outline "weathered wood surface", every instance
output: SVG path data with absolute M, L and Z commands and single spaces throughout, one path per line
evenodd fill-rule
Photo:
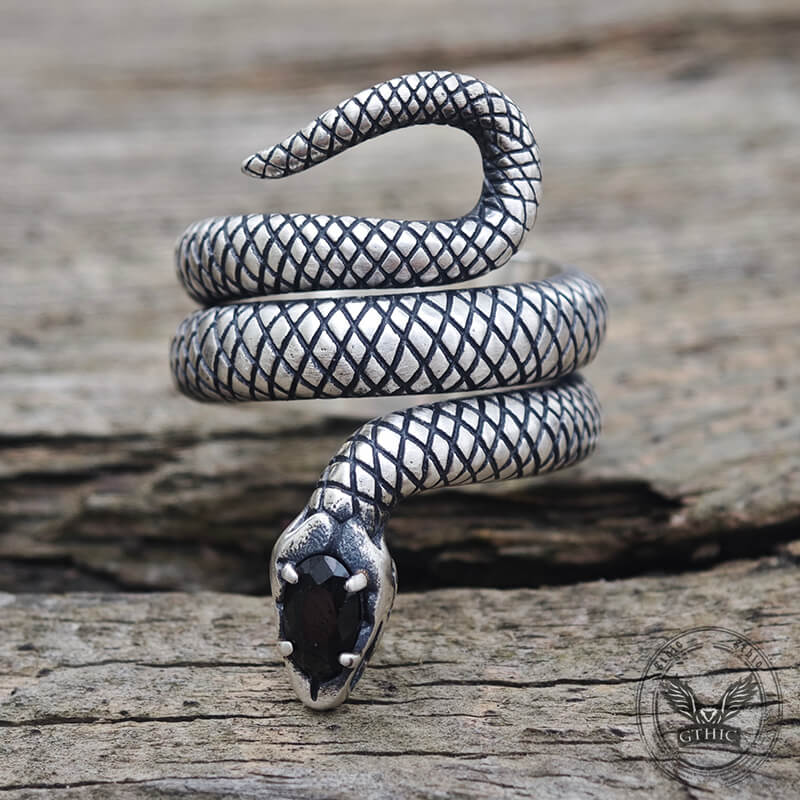
M 31 8 L 13 12 L 5 34 L 17 44 L 6 48 L 3 169 L 10 186 L 3 223 L 2 316 L 7 332 L 0 403 L 5 435 L 2 557 L 6 581 L 69 587 L 64 566 L 97 585 L 255 589 L 262 579 L 250 566 L 302 501 L 306 487 L 352 424 L 317 423 L 331 407 L 207 408 L 174 396 L 166 371 L 165 342 L 190 304 L 173 284 L 171 241 L 187 221 L 217 212 L 270 207 L 429 215 L 466 208 L 476 189 L 475 153 L 451 131 L 412 131 L 371 144 L 294 180 L 263 186 L 245 181 L 235 169 L 240 155 L 289 131 L 347 91 L 386 73 L 378 41 L 361 36 L 344 74 L 303 92 L 273 76 L 338 62 L 330 33 L 307 33 L 314 48 L 297 55 L 297 24 L 283 14 L 262 40 L 256 28 L 201 14 L 194 34 L 159 6 L 163 21 L 137 13 L 63 10 L 46 26 Z M 605 444 L 590 465 L 554 481 L 562 501 L 552 508 L 553 489 L 540 483 L 503 488 L 503 506 L 486 503 L 483 490 L 420 500 L 400 515 L 391 529 L 402 565 L 420 567 L 420 582 L 451 573 L 521 583 L 521 574 L 570 578 L 722 556 L 732 550 L 767 549 L 792 536 L 800 512 L 797 260 L 798 225 L 796 81 L 798 22 L 780 2 L 753 14 L 718 3 L 719 20 L 677 15 L 683 4 L 672 3 L 667 16 L 641 18 L 624 4 L 598 19 L 581 3 L 562 21 L 553 9 L 520 28 L 521 6 L 496 26 L 479 26 L 475 9 L 451 33 L 457 61 L 507 89 L 529 113 L 544 147 L 547 191 L 542 217 L 528 247 L 585 266 L 607 283 L 613 311 L 611 334 L 592 374 L 608 407 Z M 428 46 L 401 27 L 394 40 L 398 69 L 418 65 Z M 152 31 L 151 47 L 123 46 L 106 28 L 127 25 L 133 44 Z M 511 64 L 497 61 L 514 36 L 522 41 Z M 80 26 L 93 48 L 75 47 L 70 26 Z M 376 408 L 368 402 L 337 407 L 368 417 Z M 570 489 L 585 485 L 585 507 L 575 507 Z M 260 57 L 266 65 L 248 80 L 238 81 Z M 241 29 L 250 37 L 237 48 L 225 45 Z M 159 40 L 166 30 L 181 37 L 171 48 Z
M 645 578 L 528 590 L 442 590 L 402 595 L 383 643 L 352 702 L 332 713 L 306 711 L 287 688 L 270 640 L 274 614 L 265 599 L 215 594 L 0 595 L 3 616 L 9 631 L 0 644 L 0 796 L 11 790 L 18 798 L 243 797 L 487 797 L 670 798 L 680 796 L 787 799 L 796 797 L 797 760 L 800 746 L 796 699 L 800 690 L 800 618 L 796 564 L 776 559 L 737 562 L 678 578 Z M 634 691 L 649 658 L 668 637 L 684 628 L 712 624 L 746 632 L 762 644 L 779 675 L 786 701 L 784 724 L 771 758 L 733 789 L 700 784 L 696 791 L 665 778 L 649 757 L 638 735 Z
M 529 114 L 544 151 L 545 196 L 542 214 L 525 250 L 581 265 L 607 284 L 612 312 L 609 339 L 590 373 L 605 403 L 607 433 L 590 464 L 548 481 L 443 493 L 407 504 L 389 529 L 402 574 L 410 584 L 521 585 L 711 563 L 726 557 L 770 552 L 794 537 L 800 515 L 800 286 L 798 282 L 800 125 L 797 106 L 800 15 L 791 2 L 694 4 L 671 0 L 655 16 L 647 3 L 513 5 L 487 25 L 480 4 L 466 7 L 457 24 L 445 21 L 447 12 L 419 2 L 411 18 L 383 4 L 313 5 L 314 13 L 278 13 L 256 26 L 248 17 L 265 13 L 246 3 L 215 12 L 177 4 L 49 8 L 13 4 L 4 14 L 0 102 L 5 130 L 0 149 L 4 179 L 0 284 L 4 345 L 0 353 L 0 413 L 4 445 L 0 462 L 0 587 L 262 590 L 262 558 L 343 436 L 381 407 L 373 401 L 214 408 L 188 402 L 173 391 L 165 358 L 168 339 L 191 304 L 174 282 L 172 244 L 187 222 L 213 214 L 268 208 L 430 216 L 468 209 L 478 190 L 477 154 L 467 136 L 436 128 L 389 135 L 290 180 L 260 184 L 238 174 L 240 157 L 284 135 L 355 88 L 400 71 L 440 62 L 477 73 L 508 91 Z M 525 259 L 490 279 L 524 277 Z
M 725 624 L 761 640 L 783 672 L 787 721 L 778 756 L 742 792 L 785 797 L 797 779 L 797 559 L 800 555 L 800 105 L 800 11 L 795 0 L 663 0 L 507 2 L 500 13 L 475 0 L 451 4 L 263 2 L 103 4 L 82 0 L 67 4 L 2 3 L 0 39 L 0 588 L 18 595 L 0 608 L 2 707 L 0 785 L 88 783 L 58 790 L 59 796 L 296 796 L 359 789 L 367 796 L 447 793 L 451 796 L 676 796 L 685 790 L 656 771 L 634 735 L 632 688 L 645 658 L 669 632 L 697 623 Z M 172 243 L 187 223 L 205 216 L 268 209 L 431 217 L 458 214 L 470 207 L 479 189 L 478 157 L 468 137 L 435 127 L 392 134 L 287 181 L 258 184 L 237 172 L 241 157 L 282 137 L 352 91 L 402 71 L 441 66 L 475 73 L 507 91 L 528 114 L 544 152 L 543 211 L 519 261 L 490 277 L 498 282 L 525 278 L 534 254 L 577 264 L 606 283 L 612 314 L 608 340 L 588 372 L 604 401 L 607 429 L 590 462 L 554 478 L 431 494 L 402 506 L 388 530 L 403 588 L 565 585 L 531 592 L 430 591 L 402 597 L 377 668 L 369 670 L 355 703 L 336 716 L 315 717 L 290 703 L 270 650 L 271 613 L 261 599 L 218 595 L 21 596 L 17 593 L 137 589 L 265 592 L 266 557 L 277 533 L 301 507 L 319 470 L 353 426 L 388 406 L 374 401 L 212 407 L 191 403 L 173 391 L 166 360 L 169 337 L 192 305 L 173 279 Z M 8 795 L 51 796 L 55 789 L 8 790 Z

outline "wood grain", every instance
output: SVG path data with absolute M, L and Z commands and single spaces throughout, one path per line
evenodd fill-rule
M 108 11 L 56 12 L 16 61 L 19 44 L 5 52 L 3 110 L 9 133 L 0 143 L 0 165 L 13 192 L 4 193 L 0 287 L 6 346 L 1 351 L 0 584 L 10 588 L 203 588 L 262 591 L 262 564 L 278 531 L 293 517 L 328 457 L 358 422 L 392 405 L 368 400 L 212 407 L 188 402 L 173 390 L 167 367 L 167 341 L 191 304 L 176 284 L 171 263 L 173 241 L 186 223 L 203 216 L 265 207 L 435 217 L 468 209 L 479 188 L 478 158 L 468 137 L 434 127 L 393 134 L 290 180 L 260 184 L 238 174 L 239 158 L 303 123 L 356 87 L 386 76 L 380 58 L 372 65 L 369 35 L 355 40 L 365 61 L 352 75 L 311 67 L 318 83 L 304 89 L 269 81 L 214 87 L 196 71 L 221 76 L 240 62 L 273 52 L 268 74 L 297 50 L 265 50 L 250 27 L 239 51 L 215 50 L 200 70 L 197 48 L 218 36 L 222 45 L 253 9 L 244 3 L 232 17 L 198 13 L 195 33 L 179 30 L 175 48 L 158 47 L 176 8 L 123 18 L 142 43 L 141 26 L 153 31 L 152 50 L 123 45 L 115 58 Z M 482 57 L 482 47 L 509 46 L 510 22 L 475 33 L 476 11 L 452 31 L 464 53 L 452 67 L 472 70 L 507 90 L 529 114 L 544 151 L 545 196 L 541 218 L 520 260 L 489 280 L 524 279 L 534 253 L 580 265 L 606 283 L 612 308 L 609 339 L 589 372 L 604 402 L 607 428 L 599 451 L 588 464 L 550 480 L 424 496 L 402 508 L 389 530 L 401 571 L 410 585 L 527 585 L 607 575 L 623 576 L 661 565 L 678 570 L 737 556 L 773 552 L 795 537 L 800 519 L 800 293 L 797 272 L 800 143 L 796 100 L 800 23 L 779 2 L 754 13 L 720 2 L 714 23 L 673 2 L 658 19 L 642 20 L 623 2 L 600 13 L 578 3 L 564 19 L 549 5 L 534 25 L 521 25 L 522 5 L 509 15 L 528 50 L 505 61 Z M 98 49 L 75 48 L 59 37 L 80 21 Z M 6 32 L 29 33 L 36 12 L 16 9 Z M 287 15 L 277 15 L 282 41 L 305 35 Z M 420 65 L 397 36 L 398 71 Z M 562 43 L 568 32 L 585 43 L 579 49 Z M 339 24 L 364 10 L 354 3 Z M 161 83 L 140 77 L 158 71 Z
M 631 0 L 509 0 L 498 13 L 484 2 L 383 4 L 364 2 L 100 3 L 80 0 L 67 4 L 0 3 L 0 175 L 0 591 L 0 743 L 0 797 L 350 796 L 527 797 L 732 796 L 671 782 L 651 764 L 635 733 L 632 694 L 646 658 L 669 633 L 695 624 L 723 624 L 759 640 L 779 667 L 786 699 L 785 728 L 776 757 L 738 790 L 741 797 L 790 797 L 797 782 L 797 560 L 800 556 L 800 225 L 800 12 L 793 0 L 664 0 L 656 6 Z M 267 555 L 278 532 L 296 514 L 329 456 L 360 421 L 402 402 L 363 401 L 203 406 L 176 395 L 167 368 L 168 339 L 192 305 L 175 281 L 171 249 L 184 226 L 207 215 L 265 210 L 444 218 L 468 210 L 480 190 L 479 159 L 468 137 L 439 128 L 409 130 L 370 142 L 290 181 L 246 181 L 237 168 L 244 155 L 280 139 L 353 91 L 400 72 L 434 66 L 472 72 L 507 91 L 525 110 L 543 148 L 545 202 L 521 256 L 489 281 L 524 280 L 539 256 L 579 265 L 606 284 L 611 307 L 610 336 L 588 373 L 605 405 L 602 446 L 586 464 L 553 478 L 433 493 L 401 506 L 388 533 L 403 593 L 377 666 L 369 670 L 355 702 L 333 716 L 307 714 L 288 696 L 271 649 L 272 619 L 264 594 Z M 203 591 L 195 594 L 119 594 L 120 590 Z
M 216 594 L 2 595 L 0 600 L 8 634 L 0 644 L 0 796 L 11 790 L 20 798 L 237 797 L 439 797 L 678 797 L 693 790 L 665 777 L 652 762 L 639 737 L 635 712 L 635 690 L 650 656 L 675 632 L 703 624 L 722 625 L 741 631 L 761 644 L 778 673 L 786 703 L 783 728 L 772 755 L 755 774 L 733 788 L 702 786 L 702 797 L 795 798 L 799 729 L 795 702 L 800 683 L 797 646 L 800 628 L 796 564 L 768 559 L 738 562 L 680 578 L 644 578 L 533 590 L 443 590 L 401 595 L 386 636 L 353 699 L 338 711 L 323 713 L 305 710 L 287 688 L 272 645 L 273 611 L 265 599 Z

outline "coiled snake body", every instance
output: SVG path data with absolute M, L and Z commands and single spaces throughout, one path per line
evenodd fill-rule
M 286 657 L 291 681 L 304 703 L 323 709 L 342 703 L 361 674 L 388 618 L 396 588 L 395 570 L 382 536 L 389 514 L 401 498 L 435 487 L 525 476 L 555 470 L 580 460 L 594 448 L 600 425 L 598 402 L 588 384 L 574 372 L 593 358 L 605 331 L 606 305 L 600 286 L 578 271 L 566 271 L 548 280 L 490 287 L 424 291 L 423 287 L 464 281 L 502 265 L 514 254 L 536 218 L 541 182 L 538 148 L 524 115 L 507 96 L 476 78 L 442 71 L 415 73 L 381 83 L 348 99 L 278 145 L 247 158 L 242 171 L 258 177 L 281 177 L 301 171 L 362 141 L 398 128 L 427 123 L 452 125 L 470 133 L 480 148 L 485 176 L 479 201 L 470 213 L 450 221 L 408 221 L 313 214 L 253 214 L 210 219 L 191 225 L 177 244 L 178 275 L 191 295 L 205 305 L 280 293 L 335 289 L 409 288 L 409 293 L 233 303 L 198 310 L 181 323 L 171 347 L 171 366 L 181 392 L 204 400 L 264 400 L 501 390 L 410 408 L 364 424 L 342 447 L 323 472 L 309 503 L 276 542 L 271 563 L 272 590 L 279 610 L 281 653 Z M 318 586 L 299 566 L 322 554 L 344 567 L 326 583 L 336 614 L 358 593 L 357 619 L 338 669 L 319 668 L 307 649 L 342 646 L 341 634 L 313 634 L 302 598 L 288 601 L 297 586 Z M 347 577 L 347 593 L 332 590 Z

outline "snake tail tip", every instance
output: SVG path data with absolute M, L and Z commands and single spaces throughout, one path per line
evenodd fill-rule
M 259 152 L 246 157 L 241 164 L 241 171 L 246 175 L 251 177 L 262 178 L 274 177 L 269 164 Z

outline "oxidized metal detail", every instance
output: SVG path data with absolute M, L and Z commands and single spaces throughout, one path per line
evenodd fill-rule
M 422 291 L 424 287 L 465 281 L 502 265 L 514 254 L 534 222 L 542 188 L 538 149 L 524 115 L 507 96 L 476 78 L 442 71 L 401 76 L 353 96 L 277 146 L 247 158 L 243 172 L 268 179 L 297 173 L 371 137 L 413 124 L 446 124 L 466 130 L 477 141 L 483 160 L 484 184 L 474 210 L 455 220 L 411 221 L 316 214 L 253 214 L 213 218 L 191 225 L 177 245 L 178 275 L 193 298 L 211 307 L 194 312 L 181 324 L 172 344 L 171 366 L 180 391 L 202 400 L 262 400 L 497 391 L 408 408 L 366 423 L 350 437 L 326 467 L 307 505 L 277 540 L 271 559 L 271 584 L 280 619 L 278 648 L 300 700 L 314 708 L 330 708 L 344 701 L 362 673 L 385 627 L 396 591 L 396 573 L 383 536 L 393 507 L 404 497 L 432 488 L 542 474 L 573 464 L 593 451 L 600 428 L 600 408 L 591 387 L 575 372 L 594 357 L 605 332 L 607 307 L 600 285 L 579 271 L 566 270 L 546 280 L 493 287 Z M 314 680 L 297 665 L 310 662 L 286 636 L 286 589 L 302 579 L 297 566 L 317 556 L 331 556 L 339 566 L 331 608 L 344 607 L 343 590 L 361 595 L 359 626 L 351 651 L 340 653 L 338 673 L 325 660 L 324 681 Z M 406 287 L 406 293 L 228 303 L 276 293 Z

